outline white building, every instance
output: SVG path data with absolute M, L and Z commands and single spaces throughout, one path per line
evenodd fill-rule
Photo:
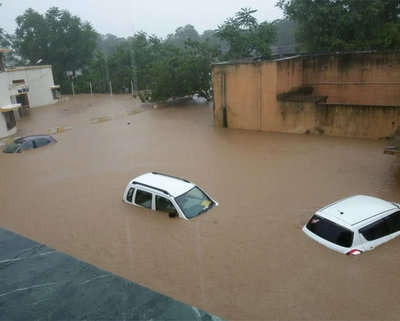
M 30 109 L 39 106 L 52 104 L 57 102 L 57 92 L 60 86 L 55 86 L 52 71 L 52 67 L 49 65 L 21 67 L 6 69 L 3 62 L 3 54 L 9 50 L 0 48 L 0 138 L 6 137 L 15 134 L 17 130 L 16 125 L 16 120 Z

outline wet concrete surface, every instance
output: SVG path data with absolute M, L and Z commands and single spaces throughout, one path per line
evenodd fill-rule
M 400 237 L 359 257 L 349 257 L 333 252 L 308 239 L 300 229 L 316 209 L 340 198 L 355 194 L 366 194 L 400 202 L 400 167 L 397 157 L 382 154 L 385 142 L 379 141 L 213 128 L 211 107 L 203 105 L 152 108 L 135 104 L 129 96 L 78 96 L 60 104 L 31 110 L 30 116 L 18 122 L 21 134 L 38 134 L 51 127 L 70 126 L 72 130 L 54 135 L 58 144 L 19 154 L 0 154 L 0 226 L 6 228 L 181 301 L 230 320 L 293 319 L 354 319 L 363 320 L 398 319 L 400 311 L 397 296 L 399 292 Z M 221 205 L 190 221 L 170 219 L 167 215 L 131 206 L 121 201 L 123 190 L 130 179 L 143 173 L 155 170 L 184 177 L 203 187 Z M 105 117 L 108 121 L 93 123 L 91 119 Z

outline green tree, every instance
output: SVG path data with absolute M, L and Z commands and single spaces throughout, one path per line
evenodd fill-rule
M 247 8 L 243 8 L 234 15 L 236 16 L 227 19 L 224 24 L 218 27 L 217 35 L 229 44 L 229 49 L 226 55 L 226 59 L 235 59 L 247 57 L 256 57 L 258 56 L 269 57 L 271 53 L 271 45 L 275 39 L 276 35 L 276 31 L 272 23 L 263 22 L 259 24 L 253 14 L 258 11 Z
M 123 93 L 130 90 L 130 84 L 133 77 L 133 72 L 131 55 L 132 53 L 129 47 L 122 44 L 119 44 L 113 54 L 108 57 L 107 65 L 110 79 L 112 83 L 113 91 L 116 92 Z
M 92 84 L 92 88 L 94 92 L 104 93 L 109 91 L 109 83 L 108 83 L 110 79 L 109 75 L 108 62 L 106 57 L 101 51 L 96 51 L 95 55 L 89 63 L 83 74 L 82 81 L 86 83 L 91 82 Z M 84 84 L 82 84 L 84 89 Z
M 218 35 L 218 31 L 216 30 L 205 30 L 201 36 L 200 37 L 200 42 L 202 43 L 206 43 L 209 48 L 214 51 L 218 51 L 219 52 L 217 56 L 222 58 L 229 50 L 229 45 L 226 41 L 221 39 Z
M 12 46 L 13 39 L 12 41 L 12 35 L 11 35 L 6 32 L 1 28 L 0 29 L 0 47 L 7 48 L 8 48 Z
M 304 0 L 280 0 L 276 5 L 284 10 L 285 15 L 296 22 L 298 26 L 297 33 L 297 38 L 306 51 L 362 50 L 381 49 L 396 49 L 400 48 L 400 2 L 396 0 Z
M 122 45 L 128 46 L 129 44 L 129 39 L 121 38 L 116 36 L 112 34 L 108 34 L 104 35 L 99 35 L 98 39 L 97 40 L 97 49 L 103 53 L 108 56 L 109 55 L 113 54 L 113 53 L 118 46 Z
M 176 47 L 183 48 L 185 47 L 185 43 L 189 40 L 194 41 L 200 41 L 200 37 L 193 25 L 188 24 L 188 25 L 181 27 L 177 28 L 174 34 L 170 34 L 167 36 L 166 43 L 168 43 Z
M 154 36 L 148 36 L 145 32 L 136 33 L 132 40 L 133 54 L 131 58 L 133 70 L 133 79 L 135 83 L 135 88 L 140 90 L 149 89 L 152 83 L 151 76 L 151 67 L 154 62 L 161 57 L 161 51 L 162 43 L 160 39 Z
M 68 11 L 53 7 L 48 10 L 44 16 L 31 9 L 26 10 L 24 14 L 16 18 L 17 25 L 15 46 L 18 52 L 26 61 L 27 63 L 34 64 L 39 62 L 53 65 L 53 70 L 56 80 L 60 82 L 63 77 L 64 72 L 69 70 L 73 71 L 83 69 L 92 58 L 96 45 L 97 34 L 93 29 L 89 23 L 83 23 L 79 17 L 71 15 Z
M 198 94 L 208 99 L 210 98 L 210 67 L 211 63 L 215 57 L 216 51 L 210 50 L 207 44 L 188 40 L 183 49 L 172 46 L 169 44 L 163 44 L 159 47 L 158 56 L 151 65 L 150 72 L 152 81 L 150 88 L 152 91 L 152 96 L 154 100 L 164 100 L 168 98 L 182 97 L 189 95 Z

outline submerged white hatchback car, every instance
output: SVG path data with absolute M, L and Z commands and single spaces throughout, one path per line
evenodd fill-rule
M 179 217 L 188 220 L 205 212 L 211 208 L 219 204 L 214 200 L 201 189 L 193 183 L 185 179 L 180 178 L 156 172 L 147 173 L 135 178 L 128 183 L 123 195 L 123 201 L 130 204 L 154 210 L 168 212 L 170 217 Z
M 370 250 L 400 235 L 400 204 L 389 202 L 375 197 L 360 195 L 350 197 L 340 200 L 325 207 L 317 211 L 303 228 L 304 233 L 321 244 L 333 250 L 344 254 L 353 255 L 357 255 Z

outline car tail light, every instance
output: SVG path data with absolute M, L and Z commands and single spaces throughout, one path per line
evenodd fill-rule
M 357 249 L 354 249 L 345 254 L 355 256 L 360 254 L 363 252 Z

